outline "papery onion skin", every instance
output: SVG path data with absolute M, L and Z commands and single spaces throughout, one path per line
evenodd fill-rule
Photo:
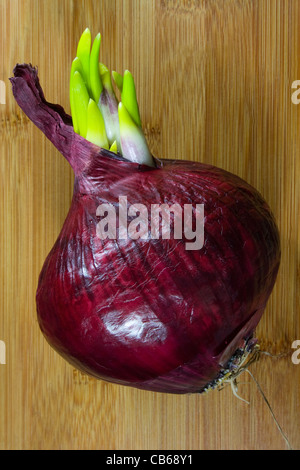
M 21 108 L 47 136 L 68 160 L 75 172 L 75 186 L 71 207 L 61 232 L 41 271 L 36 298 L 39 325 L 49 344 L 69 362 L 79 369 L 97 378 L 146 390 L 179 394 L 200 392 L 219 375 L 237 349 L 241 347 L 251 338 L 263 312 L 274 285 L 280 262 L 280 244 L 278 228 L 268 205 L 256 190 L 237 176 L 213 166 L 185 161 L 156 160 L 156 169 L 129 162 L 108 151 L 98 148 L 73 132 L 70 119 L 61 107 L 46 102 L 38 81 L 37 72 L 29 65 L 16 65 L 12 82 L 14 95 Z M 97 207 L 103 203 L 117 204 L 120 195 L 127 197 L 128 205 L 137 204 L 205 204 L 204 246 L 199 250 L 187 251 L 184 240 L 131 240 L 102 240 L 96 235 Z

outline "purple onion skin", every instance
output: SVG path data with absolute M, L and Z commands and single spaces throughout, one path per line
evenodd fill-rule
M 156 160 L 157 168 L 152 168 L 129 162 L 88 142 L 73 131 L 70 118 L 60 106 L 46 102 L 38 81 L 37 71 L 28 64 L 15 66 L 12 82 L 14 96 L 22 109 L 69 161 L 75 173 L 74 195 L 69 212 L 60 234 L 45 262 L 40 275 L 36 297 L 39 326 L 49 344 L 69 362 L 82 371 L 103 380 L 151 391 L 182 394 L 200 392 L 219 375 L 237 349 L 252 337 L 275 283 L 280 261 L 280 241 L 276 223 L 268 205 L 256 190 L 237 176 L 216 167 L 185 161 Z M 199 250 L 187 251 L 184 240 L 147 239 L 102 240 L 96 235 L 97 207 L 106 202 L 117 205 L 119 196 L 127 196 L 128 206 L 136 203 L 149 204 L 205 204 L 204 246 Z

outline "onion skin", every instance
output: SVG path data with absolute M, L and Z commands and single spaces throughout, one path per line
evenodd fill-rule
M 156 169 L 130 162 L 85 140 L 73 131 L 71 120 L 61 106 L 48 103 L 45 99 L 38 80 L 37 71 L 30 64 L 16 65 L 11 81 L 14 95 L 19 105 L 28 116 L 46 135 L 69 162 L 76 174 L 72 204 L 60 234 L 45 262 L 40 275 L 36 297 L 39 326 L 49 344 L 69 362 L 82 371 L 100 379 L 145 390 L 179 394 L 200 392 L 219 375 L 237 349 L 243 347 L 248 339 L 252 337 L 265 308 L 275 282 L 280 262 L 280 240 L 276 223 L 268 205 L 256 190 L 240 178 L 219 168 L 208 165 L 186 161 L 156 160 Z M 187 251 L 184 240 L 132 240 L 101 240 L 96 233 L 97 218 L 96 211 L 99 205 L 106 202 L 116 205 L 120 195 L 127 197 L 128 205 L 137 204 L 205 204 L 204 246 L 201 250 Z

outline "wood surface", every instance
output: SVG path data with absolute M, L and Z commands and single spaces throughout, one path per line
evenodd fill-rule
M 240 378 L 239 395 L 250 401 L 249 405 L 236 398 L 229 387 L 203 395 L 180 396 L 140 391 L 94 380 L 76 371 L 52 350 L 41 335 L 36 318 L 35 295 L 39 273 L 45 258 L 56 240 L 69 208 L 73 189 L 73 173 L 64 158 L 19 109 L 12 95 L 9 78 L 16 63 L 29 62 L 38 67 L 40 80 L 48 101 L 62 104 L 69 113 L 68 91 L 70 64 L 76 53 L 77 40 L 88 25 L 94 37 L 100 31 L 102 35 L 101 59 L 109 68 L 122 72 L 128 68 L 135 78 L 143 125 L 152 151 L 157 156 L 201 161 L 214 164 L 239 175 L 257 188 L 270 204 L 279 226 L 282 246 L 282 261 L 276 285 L 256 333 L 262 348 L 274 354 L 285 353 L 281 358 L 264 356 L 250 368 L 269 401 L 275 415 L 294 449 L 300 449 L 300 366 L 292 362 L 292 341 L 300 339 L 299 270 L 299 200 L 300 106 L 292 103 L 292 83 L 300 77 L 300 0 L 104 0 L 0 0 L 0 78 L 6 85 L 5 104 L 0 104 L 0 169 L 0 339 L 6 346 L 6 364 L 0 364 L 0 449 L 153 449 L 157 450 L 238 449 L 287 449 L 286 445 L 258 388 L 247 372 Z

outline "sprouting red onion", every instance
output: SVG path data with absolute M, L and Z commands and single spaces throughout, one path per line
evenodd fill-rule
M 82 371 L 100 379 L 147 390 L 174 393 L 201 392 L 217 381 L 244 351 L 254 346 L 253 335 L 274 285 L 280 262 L 280 240 L 275 221 L 267 204 L 256 190 L 237 176 L 213 166 L 183 161 L 155 160 L 156 168 L 130 162 L 111 152 L 100 148 L 74 133 L 70 116 L 66 114 L 61 106 L 48 103 L 40 86 L 36 69 L 29 65 L 16 65 L 11 81 L 14 95 L 19 105 L 27 115 L 45 134 L 69 162 L 75 173 L 74 193 L 71 207 L 60 234 L 46 260 L 40 275 L 36 298 L 39 325 L 49 344 L 69 362 Z M 146 205 L 157 204 L 205 204 L 204 247 L 194 250 L 186 249 L 187 239 L 141 239 L 101 239 L 97 234 L 97 207 L 107 202 L 117 208 L 120 196 L 126 197 L 128 206 L 139 203 Z

